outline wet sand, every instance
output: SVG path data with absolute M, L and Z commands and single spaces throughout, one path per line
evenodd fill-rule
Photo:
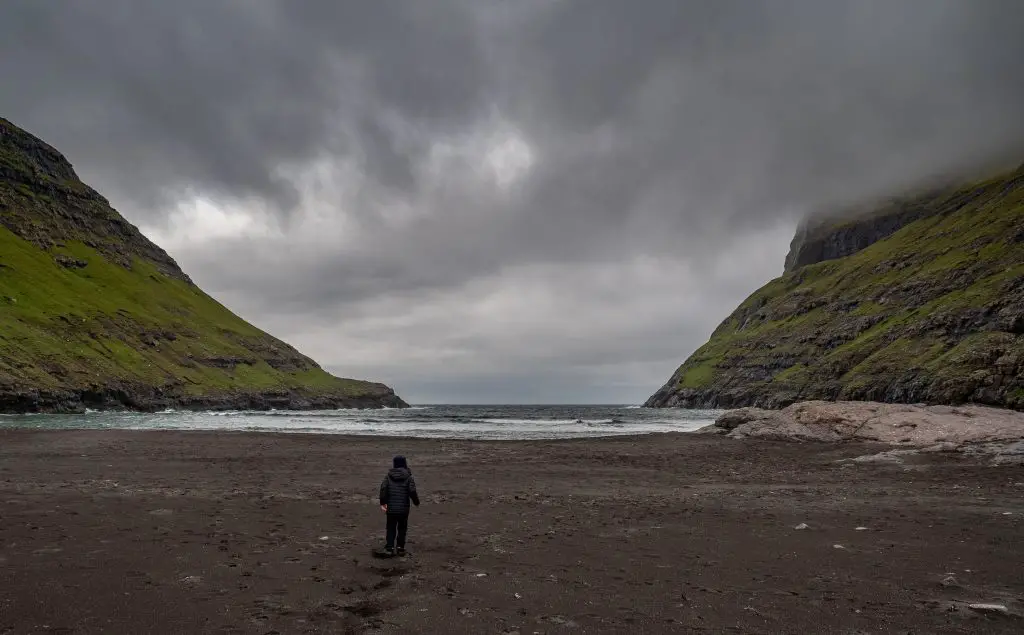
M 0 633 L 522 633 L 1020 633 L 1024 620 L 970 610 L 967 603 L 996 602 L 1019 614 L 1024 606 L 1024 468 L 993 467 L 961 455 L 927 454 L 906 465 L 853 464 L 839 460 L 878 451 L 878 446 L 798 444 L 680 435 L 556 442 L 478 442 L 237 433 L 91 431 L 69 432 L 0 431 Z M 370 550 L 381 545 L 384 519 L 375 501 L 376 489 L 395 452 L 407 454 L 424 500 L 410 520 L 409 558 L 373 559 Z

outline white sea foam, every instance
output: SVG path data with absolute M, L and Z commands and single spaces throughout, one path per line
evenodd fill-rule
M 206 430 L 249 431 L 442 438 L 487 439 L 551 439 L 693 431 L 713 421 L 717 413 L 713 411 L 634 409 L 617 406 L 443 406 L 434 405 L 398 409 L 356 409 L 317 411 L 218 411 L 214 412 L 166 411 L 154 413 L 97 412 L 87 415 L 42 415 L 29 418 L 23 416 L 3 417 L 0 427 L 21 427 L 61 429 Z
M 499 419 L 495 419 L 481 419 L 479 422 L 497 425 L 508 425 L 515 426 L 541 424 L 555 425 L 584 424 L 612 424 L 620 421 L 612 418 L 606 419 Z

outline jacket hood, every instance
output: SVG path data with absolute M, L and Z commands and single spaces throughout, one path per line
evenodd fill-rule
M 410 470 L 406 467 L 400 467 L 396 468 L 391 468 L 388 472 L 388 479 L 398 482 L 407 480 L 411 475 Z

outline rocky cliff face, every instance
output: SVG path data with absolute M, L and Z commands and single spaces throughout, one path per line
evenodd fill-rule
M 867 209 L 852 209 L 824 218 L 810 218 L 799 226 L 785 261 L 785 272 L 791 272 L 807 265 L 850 256 L 893 234 L 913 222 L 938 215 L 947 214 L 970 204 L 975 197 L 983 195 L 985 190 L 950 188 L 933 190 L 911 198 L 894 199 L 879 203 Z
M 1015 171 L 968 186 L 939 190 L 911 199 L 890 202 L 852 220 L 821 222 L 800 228 L 786 263 L 786 273 L 753 294 L 716 329 L 709 342 L 696 351 L 645 404 L 654 407 L 781 407 L 804 400 L 871 400 L 884 402 L 950 404 L 970 402 L 1024 410 L 1024 167 Z
M 334 377 L 292 347 L 241 320 L 194 285 L 171 257 L 112 209 L 104 198 L 80 181 L 65 157 L 45 143 L 0 117 L 0 412 L 73 411 L 85 408 L 298 408 L 405 405 L 390 388 L 381 384 Z
M 0 216 L 0 224 L 15 235 L 46 251 L 69 240 L 77 240 L 101 253 L 107 259 L 129 268 L 133 259 L 139 258 L 153 264 L 162 274 L 188 282 L 188 278 L 166 252 L 147 239 L 132 225 L 111 208 L 107 200 L 78 179 L 71 165 L 58 151 L 27 132 L 0 118 L 0 204 L 3 212 Z

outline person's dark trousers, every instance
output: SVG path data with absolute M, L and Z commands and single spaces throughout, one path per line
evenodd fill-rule
M 409 514 L 387 514 L 386 535 L 386 549 L 392 549 L 396 547 L 403 550 L 405 546 Z

